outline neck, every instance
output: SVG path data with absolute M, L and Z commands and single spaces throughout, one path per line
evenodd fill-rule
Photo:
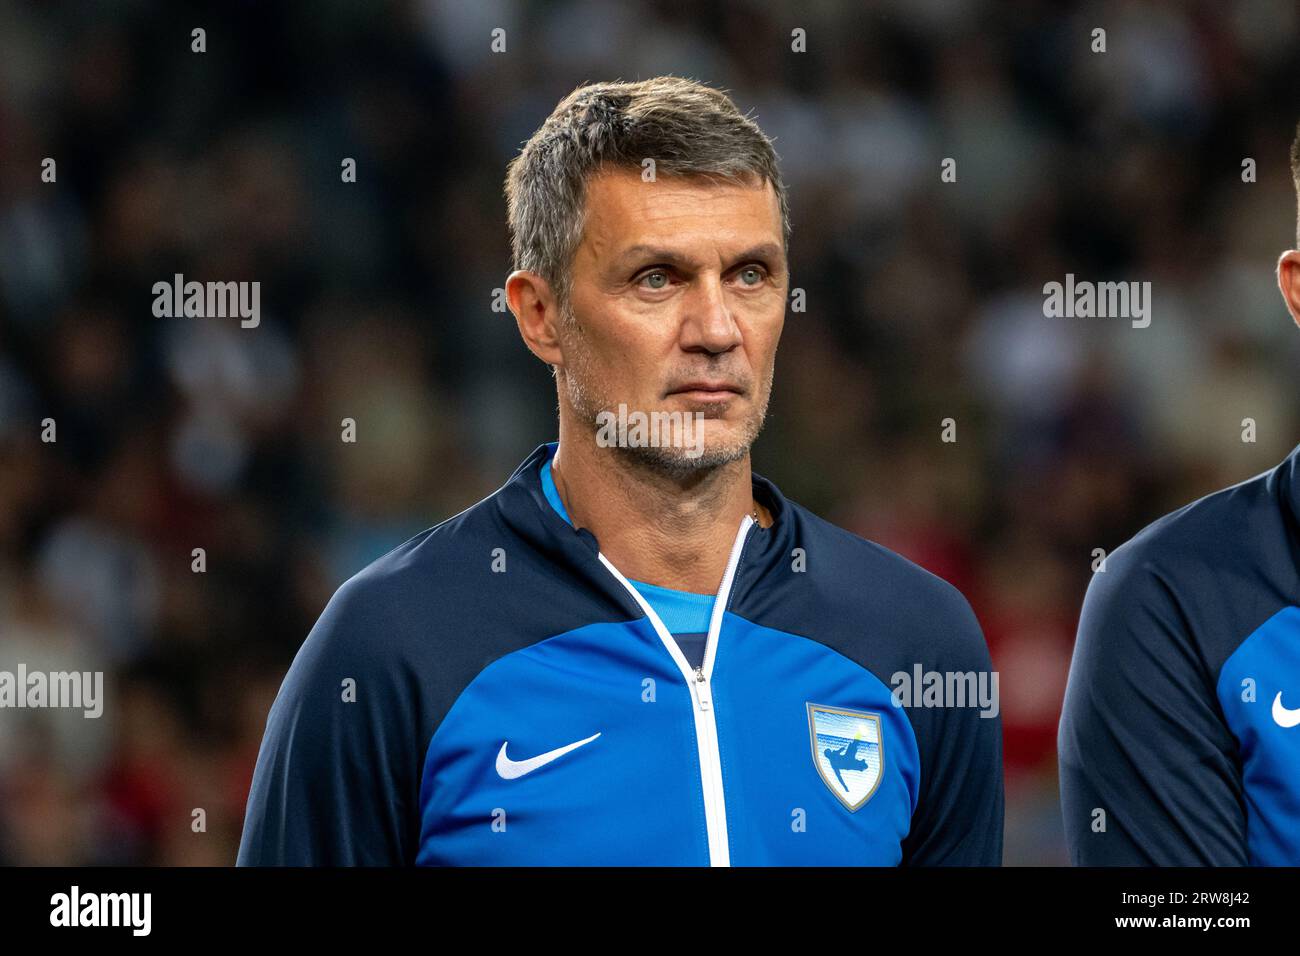
M 574 524 L 591 530 L 600 542 L 601 552 L 628 578 L 669 588 L 707 594 L 718 591 L 742 518 L 754 509 L 750 457 L 683 478 L 662 475 L 620 449 L 597 447 L 593 434 L 567 426 L 562 416 L 559 445 L 550 465 L 557 490 Z M 765 510 L 759 505 L 759 523 L 769 524 Z

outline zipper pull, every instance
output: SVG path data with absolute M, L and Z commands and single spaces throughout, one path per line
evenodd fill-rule
M 704 675 L 701 667 L 695 667 L 696 683 L 696 695 L 701 711 L 707 711 L 711 709 L 711 695 L 708 682 Z

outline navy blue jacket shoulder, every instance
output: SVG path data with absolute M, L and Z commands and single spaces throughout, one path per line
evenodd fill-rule
M 1210 495 L 1156 521 L 1110 555 L 1089 586 L 1082 612 L 1058 738 L 1063 815 L 1072 861 L 1086 865 L 1222 865 L 1300 863 L 1300 728 L 1300 612 L 1300 480 L 1297 449 L 1279 466 L 1255 478 Z

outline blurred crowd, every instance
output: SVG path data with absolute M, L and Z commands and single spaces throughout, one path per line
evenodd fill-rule
M 380 3 L 78 3 L 13 0 L 0 4 L 0 669 L 105 670 L 108 704 L 98 721 L 74 711 L 0 710 L 0 863 L 231 864 L 265 716 L 291 658 L 335 588 L 376 556 L 492 492 L 531 449 L 555 435 L 555 385 L 492 302 L 510 267 L 502 184 L 506 163 L 564 94 L 583 81 L 675 73 L 723 87 L 775 138 L 791 198 L 793 285 L 806 291 L 807 311 L 787 316 L 768 427 L 755 449 L 755 468 L 804 505 L 948 578 L 971 598 L 1002 679 L 1009 864 L 1065 862 L 1056 788 L 1055 734 L 1078 609 L 1098 547 L 1108 552 L 1161 513 L 1273 466 L 1300 440 L 1295 392 L 1300 342 L 1275 290 L 1274 261 L 1296 242 L 1296 204 L 1286 157 L 1300 111 L 1300 11 L 1293 2 L 1015 2 L 891 0 L 792 5 L 736 0 L 648 3 L 415 0 Z M 179 272 L 188 279 L 261 281 L 261 323 L 154 317 L 152 285 Z M 1043 284 L 1077 278 L 1152 282 L 1152 321 L 1043 317 Z M 357 444 L 339 440 L 343 417 L 358 421 Z M 807 53 L 791 52 L 792 29 L 806 29 Z M 342 159 L 356 159 L 357 182 L 341 182 Z M 956 159 L 956 183 L 939 177 L 946 157 Z M 206 53 L 191 52 L 195 27 L 205 29 Z M 56 182 L 41 181 L 44 158 L 56 160 Z M 957 441 L 940 441 L 943 419 L 954 420 Z

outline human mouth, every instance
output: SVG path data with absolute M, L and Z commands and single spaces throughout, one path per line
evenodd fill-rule
M 672 390 L 667 394 L 680 396 L 692 401 L 706 403 L 721 403 L 726 402 L 742 394 L 742 390 L 734 384 L 724 381 L 700 380 L 686 383 Z

